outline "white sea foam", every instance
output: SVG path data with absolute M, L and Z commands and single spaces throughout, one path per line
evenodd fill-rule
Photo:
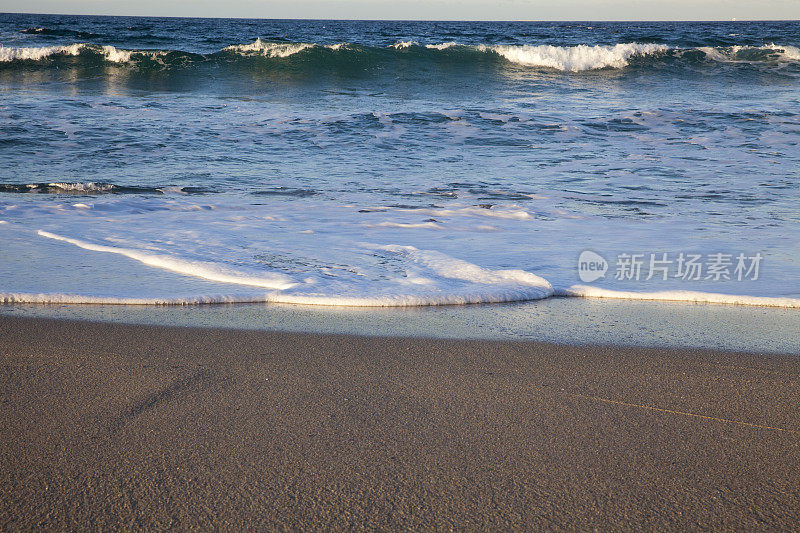
M 400 41 L 392 45 L 391 44 L 391 48 L 398 49 L 405 49 L 410 48 L 414 46 L 419 46 L 419 43 L 416 41 L 411 40 L 407 41 Z
M 630 58 L 636 56 L 643 56 L 666 52 L 669 48 L 665 45 L 657 44 L 624 43 L 611 46 L 595 46 L 581 45 L 566 47 L 543 45 L 534 46 L 530 45 L 516 46 L 497 45 L 493 46 L 478 46 L 479 50 L 495 53 L 514 63 L 526 66 L 552 68 L 557 70 L 574 72 L 607 68 L 622 68 L 627 66 Z
M 34 47 L 14 47 L 0 46 L 0 62 L 9 62 L 17 60 L 28 60 L 37 61 L 56 54 L 76 56 L 84 49 L 85 45 L 81 44 L 74 44 L 66 46 Z
M 474 264 L 454 258 L 440 252 L 420 250 L 412 246 L 387 245 L 381 247 L 381 249 L 404 255 L 414 261 L 430 268 L 439 275 L 447 278 L 463 280 L 480 284 L 503 284 L 507 283 L 534 288 L 532 293 L 539 298 L 550 297 L 553 293 L 552 287 L 548 281 L 532 273 L 521 270 L 493 270 L 482 268 Z
M 311 43 L 280 43 L 265 41 L 258 38 L 253 42 L 248 44 L 241 44 L 229 46 L 222 50 L 240 53 L 262 55 L 266 57 L 275 58 L 284 58 L 314 47 L 318 45 Z
M 226 295 L 199 295 L 170 298 L 107 297 L 64 293 L 0 293 L 0 304 L 86 304 L 109 305 L 188 305 L 250 303 L 276 303 L 338 307 L 413 307 L 499 303 L 536 300 L 541 298 L 537 289 L 525 290 L 497 290 L 469 291 L 459 294 L 393 294 L 376 297 L 335 296 L 283 293 L 265 293 L 261 295 L 246 296 Z
M 8 62 L 16 60 L 40 60 L 55 54 L 71 55 L 74 56 L 79 54 L 83 45 L 70 45 L 68 46 L 36 47 L 0 47 L 0 61 L 4 62 Z
M 49 183 L 48 187 L 59 189 L 71 192 L 84 192 L 88 193 L 99 192 L 108 192 L 114 190 L 114 185 L 104 183 L 84 182 L 86 183 L 80 182 L 71 183 L 65 182 L 61 182 L 59 183 Z M 33 184 L 28 187 L 34 188 L 38 186 Z
M 435 44 L 426 44 L 425 49 L 441 51 L 457 47 L 479 52 L 496 54 L 513 63 L 525 66 L 541 67 L 574 72 L 605 68 L 622 68 L 628 65 L 628 61 L 631 57 L 649 55 L 670 50 L 666 45 L 649 43 L 623 43 L 611 46 L 595 46 L 583 45 L 571 46 L 529 45 L 461 45 L 455 42 L 446 42 Z M 396 49 L 406 49 L 421 45 L 415 41 L 400 41 L 391 46 Z
M 245 44 L 232 45 L 224 48 L 223 51 L 233 52 L 245 55 L 260 55 L 271 58 L 285 58 L 291 56 L 309 49 L 322 48 L 334 51 L 339 51 L 347 49 L 351 45 L 348 43 L 337 43 L 329 45 L 319 45 L 315 43 L 296 43 L 274 42 L 267 41 L 257 38 L 254 42 Z
M 140 51 L 124 50 L 108 45 L 104 46 L 82 43 L 76 43 L 63 46 L 31 47 L 14 47 L 0 46 L 0 62 L 8 62 L 21 60 L 38 61 L 57 55 L 76 56 L 86 52 L 100 54 L 109 62 L 122 63 L 129 62 L 133 54 L 142 54 L 153 58 L 167 53 L 162 51 Z
M 741 49 L 740 45 L 727 48 L 701 47 L 697 48 L 704 53 L 708 59 L 721 62 L 728 62 L 734 60 L 735 54 Z
M 214 304 L 253 303 L 265 303 L 269 301 L 263 296 L 246 297 L 230 295 L 203 295 L 169 298 L 107 297 L 65 293 L 0 293 L 0 304 L 83 304 L 106 305 L 191 305 Z
M 388 280 L 382 287 L 371 287 L 373 294 L 355 295 L 340 285 L 317 287 L 315 278 L 296 281 L 281 273 L 267 273 L 257 277 L 245 272 L 238 272 L 217 264 L 189 260 L 138 250 L 95 244 L 39 230 L 40 236 L 69 243 L 87 250 L 120 254 L 150 266 L 190 276 L 231 284 L 268 288 L 270 292 L 247 295 L 194 295 L 168 298 L 108 297 L 62 293 L 52 294 L 0 293 L 0 302 L 17 303 L 175 304 L 184 305 L 207 303 L 268 302 L 336 306 L 419 306 L 522 301 L 546 298 L 550 296 L 675 301 L 722 304 L 800 308 L 800 298 L 737 295 L 685 290 L 648 292 L 613 290 L 585 285 L 576 285 L 554 289 L 546 279 L 521 269 L 488 269 L 434 250 L 421 250 L 412 246 L 388 245 L 366 247 L 389 253 L 396 262 L 405 265 L 406 276 Z
M 521 221 L 530 220 L 534 217 L 530 212 L 517 206 L 487 208 L 471 206 L 458 208 L 420 209 L 413 210 L 415 213 L 441 217 L 451 217 L 455 216 L 464 217 L 481 217 Z M 402 212 L 402 209 L 397 210 Z
M 792 46 L 786 45 L 777 45 L 773 43 L 766 46 L 766 48 L 780 52 L 784 58 L 789 60 L 800 61 L 800 48 Z
M 443 51 L 456 47 L 485 53 L 496 54 L 513 63 L 524 66 L 547 68 L 570 72 L 576 72 L 609 68 L 618 69 L 627 67 L 631 58 L 647 56 L 671 52 L 682 53 L 693 49 L 671 48 L 663 44 L 651 43 L 621 43 L 613 45 L 587 45 L 565 46 L 537 45 L 464 45 L 454 42 L 423 45 L 430 50 Z M 800 60 L 800 48 L 772 43 L 759 47 L 738 46 L 724 47 L 702 47 L 695 49 L 704 52 L 709 59 L 722 62 L 764 61 L 764 58 L 750 59 L 746 57 L 748 52 L 760 52 L 769 51 L 777 53 L 780 60 L 795 61 Z M 405 49 L 421 46 L 417 41 L 400 41 L 391 46 L 396 49 Z
M 758 306 L 793 308 L 800 308 L 800 298 L 770 297 L 725 294 L 696 291 L 675 290 L 652 292 L 642 292 L 611 290 L 597 287 L 582 285 L 574 285 L 567 288 L 555 290 L 555 296 L 574 297 L 638 300 L 677 301 L 687 302 Z
M 37 235 L 71 244 L 86 250 L 117 254 L 136 260 L 145 265 L 185 275 L 224 283 L 273 289 L 269 292 L 240 295 L 191 295 L 184 297 L 166 297 L 146 298 L 124 295 L 118 297 L 63 293 L 47 294 L 16 292 L 0 293 L 0 303 L 90 303 L 127 304 L 180 304 L 248 302 L 268 302 L 336 306 L 418 306 L 525 301 L 549 297 L 554 293 L 551 285 L 544 279 L 529 272 L 511 269 L 489 269 L 430 250 L 421 250 L 411 246 L 388 245 L 384 246 L 367 245 L 367 248 L 388 254 L 389 260 L 403 266 L 404 273 L 372 284 L 349 286 L 338 281 L 330 284 L 320 284 L 317 278 L 311 276 L 297 282 L 282 273 L 265 273 L 258 277 L 248 272 L 236 271 L 222 265 L 198 261 L 192 261 L 149 251 L 96 244 L 39 230 Z
M 376 297 L 274 292 L 250 295 L 192 295 L 180 297 L 155 297 L 95 296 L 83 294 L 59 293 L 0 293 L 0 304 L 94 304 L 125 305 L 190 305 L 246 303 L 281 303 L 305 305 L 364 307 L 407 307 L 499 303 L 538 300 L 552 296 L 567 297 L 686 302 L 695 303 L 790 308 L 800 308 L 800 298 L 763 297 L 686 291 L 636 292 L 610 290 L 587 286 L 574 286 L 564 289 L 548 289 L 549 284 L 531 284 L 527 289 L 521 286 L 496 288 L 488 281 L 485 290 L 471 290 L 456 294 L 436 294 L 423 291 L 381 295 Z M 530 274 L 523 271 L 505 271 L 514 273 L 505 278 L 493 274 L 493 281 L 513 281 L 518 275 L 521 279 Z M 425 286 L 431 282 L 425 278 L 414 278 L 403 284 Z
M 175 272 L 186 275 L 224 283 L 237 284 L 275 289 L 285 289 L 295 286 L 296 282 L 287 276 L 279 273 L 266 273 L 258 276 L 230 269 L 211 263 L 181 259 L 166 255 L 159 255 L 131 249 L 100 245 L 39 230 L 38 235 L 52 239 L 66 242 L 87 250 L 119 254 L 147 265 Z
M 771 59 L 786 62 L 794 62 L 800 60 L 800 48 L 788 45 L 778 45 L 774 43 L 770 43 L 760 47 L 748 46 L 710 47 L 699 47 L 698 50 L 702 51 L 708 59 L 719 62 L 740 63 L 749 63 L 767 60 Z M 772 52 L 773 58 L 764 58 L 762 53 L 767 51 Z
M 404 228 L 408 229 L 417 228 L 425 228 L 438 229 L 442 226 L 433 221 L 418 223 L 403 223 L 397 222 L 385 221 L 375 224 L 367 224 L 366 227 L 385 227 Z
M 519 205 L 506 204 L 487 209 L 473 205 L 480 199 L 462 193 L 442 206 L 413 209 L 401 206 L 371 207 L 315 199 L 301 209 L 289 202 L 249 204 L 226 197 L 205 197 L 202 205 L 185 195 L 102 195 L 80 205 L 63 197 L 36 197 L 34 202 L 0 205 L 7 261 L 0 261 L 0 301 L 41 303 L 187 304 L 237 302 L 272 302 L 337 306 L 415 306 L 522 301 L 559 296 L 665 300 L 799 308 L 800 300 L 791 281 L 796 272 L 770 255 L 764 259 L 765 269 L 758 282 L 691 282 L 678 280 L 625 282 L 607 279 L 590 286 L 573 285 L 576 253 L 590 238 L 598 250 L 618 250 L 620 238 L 631 251 L 649 245 L 676 251 L 687 246 L 683 232 L 664 232 L 665 226 L 657 221 L 641 223 L 579 217 L 553 209 L 554 193 L 548 192 Z M 36 264 L 24 269 L 14 258 L 35 249 Z M 717 242 L 719 249 L 737 251 L 738 241 Z
M 111 62 L 121 63 L 130 62 L 131 57 L 134 52 L 129 50 L 121 50 L 116 48 L 112 46 L 102 46 L 103 53 L 106 59 Z
M 458 46 L 458 43 L 454 42 L 444 42 L 446 43 L 434 44 L 430 44 L 426 45 L 426 48 L 431 49 L 439 50 L 443 50 L 456 46 Z

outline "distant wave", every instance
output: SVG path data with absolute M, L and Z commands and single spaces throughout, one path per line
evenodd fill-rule
M 62 194 L 96 195 L 101 194 L 143 194 L 186 193 L 197 193 L 212 192 L 208 189 L 199 187 L 177 187 L 173 186 L 153 187 L 120 185 L 102 182 L 54 182 L 50 183 L 22 183 L 0 184 L 0 193 Z
M 158 185 L 154 186 L 134 185 L 126 185 L 103 182 L 45 182 L 43 183 L 0 183 L 0 193 L 33 194 L 65 194 L 84 195 L 125 194 L 201 194 L 218 192 L 220 190 L 208 187 L 192 186 Z M 313 189 L 276 186 L 254 190 L 250 193 L 257 196 L 269 196 L 303 198 L 317 195 L 321 192 Z
M 19 33 L 27 34 L 48 36 L 61 37 L 61 36 L 74 37 L 85 39 L 96 38 L 101 36 L 94 33 L 68 29 L 64 29 L 40 27 L 32 27 L 23 30 Z
M 467 65 L 476 61 L 494 61 L 517 66 L 567 72 L 579 72 L 603 69 L 623 69 L 636 62 L 664 59 L 693 62 L 772 64 L 800 63 L 800 48 L 772 43 L 761 46 L 740 46 L 685 48 L 672 48 L 658 43 L 622 43 L 611 45 L 587 45 L 565 46 L 539 45 L 465 45 L 452 42 L 422 45 L 415 42 L 399 42 L 387 48 L 371 47 L 348 43 L 326 44 L 295 42 L 275 42 L 258 39 L 250 43 L 230 45 L 214 53 L 204 55 L 174 50 L 123 50 L 113 46 L 78 43 L 62 46 L 32 47 L 0 47 L 0 64 L 54 61 L 67 58 L 144 66 L 155 63 L 158 69 L 204 62 L 229 63 L 241 60 L 293 61 L 300 58 L 312 69 L 331 60 L 342 65 L 361 63 L 379 64 L 396 60 L 438 61 Z

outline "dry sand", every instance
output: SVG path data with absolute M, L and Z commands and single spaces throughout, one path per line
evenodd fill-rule
M 0 317 L 0 529 L 99 529 L 201 529 L 522 528 L 676 528 L 797 529 L 800 524 L 800 356 L 562 346 L 542 344 L 383 338 L 148 327 Z

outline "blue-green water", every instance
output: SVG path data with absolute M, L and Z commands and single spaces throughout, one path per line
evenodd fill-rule
M 800 300 L 800 22 L 717 23 L 526 23 L 289 21 L 4 15 L 0 18 L 0 297 L 15 302 L 114 302 L 119 303 L 257 301 L 359 305 L 411 305 L 536 299 L 558 294 L 681 299 L 796 307 Z M 608 262 L 605 276 L 588 282 L 579 276 L 578 257 L 589 249 Z M 700 272 L 685 272 L 688 257 L 697 255 Z

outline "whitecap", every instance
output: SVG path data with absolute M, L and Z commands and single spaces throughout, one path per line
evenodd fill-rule
M 16 47 L 0 46 L 0 62 L 25 61 L 40 61 L 53 56 L 78 56 L 85 52 L 95 53 L 103 56 L 106 61 L 117 63 L 128 63 L 134 54 L 150 57 L 155 59 L 168 52 L 157 50 L 143 50 L 139 51 L 119 49 L 111 45 L 102 46 L 84 43 L 75 43 L 71 45 L 39 47 Z
M 254 42 L 247 44 L 239 44 L 226 47 L 222 50 L 251 55 L 249 54 L 261 55 L 272 58 L 285 58 L 310 48 L 316 47 L 316 45 L 311 43 L 280 43 L 264 41 L 258 38 Z
M 624 43 L 611 46 L 598 46 L 581 45 L 565 47 L 546 45 L 524 45 L 520 46 L 498 45 L 491 46 L 483 45 L 478 46 L 478 50 L 498 54 L 513 63 L 525 66 L 552 68 L 557 70 L 575 72 L 607 68 L 622 68 L 628 65 L 629 59 L 635 56 L 645 56 L 665 52 L 670 49 L 665 45 L 657 44 Z

